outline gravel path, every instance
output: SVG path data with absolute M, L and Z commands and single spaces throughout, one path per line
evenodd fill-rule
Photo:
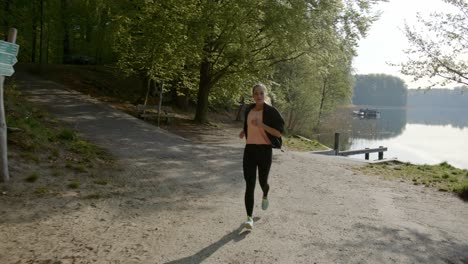
M 274 162 L 271 173 L 270 209 L 262 211 L 257 203 L 261 196 L 259 185 L 256 189 L 255 226 L 252 232 L 244 231 L 240 224 L 246 219 L 243 201 L 244 183 L 241 167 L 243 146 L 240 140 L 224 144 L 195 144 L 183 138 L 157 128 L 89 97 L 67 89 L 61 85 L 24 75 L 19 85 L 30 101 L 47 106 L 55 116 L 71 124 L 84 137 L 107 149 L 117 157 L 123 169 L 114 175 L 116 189 L 111 196 L 88 203 L 76 201 L 62 205 L 55 199 L 24 201 L 16 206 L 0 202 L 0 238 L 0 263 L 468 263 L 468 205 L 452 195 L 408 183 L 387 181 L 375 176 L 363 174 L 353 169 L 364 164 L 354 160 L 287 151 L 274 151 Z M 31 217 L 30 210 L 37 212 Z

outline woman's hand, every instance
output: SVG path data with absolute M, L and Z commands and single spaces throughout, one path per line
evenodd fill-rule
M 244 130 L 241 130 L 239 134 L 239 138 L 242 139 L 244 138 L 245 134 Z
M 258 127 L 262 128 L 270 134 L 277 138 L 281 137 L 281 133 L 277 130 L 264 124 L 263 122 L 258 119 L 253 119 L 251 122 L 252 125 Z

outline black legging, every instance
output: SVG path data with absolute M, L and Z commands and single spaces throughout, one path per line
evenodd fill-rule
M 247 144 L 244 151 L 243 164 L 244 178 L 246 182 L 245 203 L 246 210 L 248 216 L 252 216 L 254 204 L 254 195 L 256 180 L 256 172 L 258 166 L 259 178 L 259 182 L 263 192 L 264 197 L 268 196 L 269 186 L 268 181 L 268 177 L 272 161 L 272 149 L 271 145 L 261 145 Z

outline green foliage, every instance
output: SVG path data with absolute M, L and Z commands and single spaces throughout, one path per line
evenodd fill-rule
M 72 130 L 67 128 L 61 129 L 57 136 L 60 140 L 71 141 L 75 140 L 77 137 L 75 131 Z
M 467 182 L 466 180 L 461 183 L 456 185 L 453 187 L 453 191 L 458 194 L 461 198 L 468 201 L 468 180 Z
M 19 62 L 48 63 L 61 63 L 65 61 L 69 63 L 92 63 L 109 62 L 113 60 L 112 50 L 108 48 L 113 39 L 113 32 L 110 13 L 113 6 L 112 0 L 97 0 L 93 1 L 83 0 L 76 1 L 64 0 L 16 0 L 14 1 L 7 1 L 0 7 L 0 15 L 3 19 L 5 28 L 14 27 L 18 29 L 17 43 L 21 46 L 19 57 Z M 7 32 L 2 30 L 0 37 L 3 39 Z
M 317 124 L 322 114 L 337 105 L 349 100 L 352 85 L 351 64 L 357 42 L 367 31 L 376 16 L 369 11 L 378 0 L 351 1 L 347 0 L 311 1 L 241 0 L 237 1 L 197 0 L 134 1 L 88 0 L 20 0 L 8 1 L 0 10 L 0 14 L 6 25 L 19 27 L 18 42 L 21 46 L 20 62 L 114 64 L 125 74 L 136 76 L 153 87 L 164 83 L 165 90 L 173 95 L 183 95 L 197 102 L 196 120 L 206 121 L 207 105 L 228 107 L 237 101 L 240 96 L 250 97 L 250 87 L 255 83 L 261 81 L 267 84 L 277 83 L 281 86 L 272 87 L 273 95 L 278 95 L 277 101 L 291 116 L 291 128 L 300 129 L 300 123 Z M 299 73 L 283 76 L 282 69 L 301 69 Z M 141 93 L 141 86 L 136 85 L 127 87 L 130 92 Z
M 293 1 L 285 2 L 258 0 L 254 1 L 185 1 L 174 0 L 161 2 L 139 2 L 135 4 L 123 4 L 118 17 L 117 46 L 120 68 L 127 72 L 135 72 L 158 82 L 169 81 L 170 88 L 180 90 L 181 80 L 187 80 L 194 85 L 183 88 L 198 91 L 197 99 L 198 105 L 196 116 L 197 121 L 206 121 L 206 108 L 210 102 L 214 105 L 232 104 L 242 95 L 249 96 L 250 87 L 259 80 L 269 84 L 275 65 L 292 61 L 308 54 L 314 62 L 307 72 L 319 72 L 318 77 L 327 80 L 326 91 L 321 93 L 326 98 L 320 107 L 320 112 L 328 106 L 342 102 L 350 93 L 350 83 L 351 57 L 357 41 L 365 32 L 374 16 L 366 14 L 374 1 L 361 1 L 360 6 L 348 1 Z
M 305 56 L 292 62 L 278 64 L 276 67 L 275 79 L 279 85 L 272 86 L 272 90 L 276 96 L 275 104 L 281 109 L 283 114 L 289 131 L 301 131 L 301 129 L 307 129 L 306 124 L 315 124 L 320 104 L 320 84 L 315 81 L 317 76 L 314 72 L 315 66 L 311 57 Z
M 193 1 L 172 0 L 172 1 L 147 2 L 141 1 L 134 3 L 121 3 L 116 5 L 115 12 L 116 35 L 114 48 L 119 56 L 118 65 L 123 72 L 130 73 L 136 73 L 144 77 L 160 82 L 183 78 L 176 75 L 184 72 L 184 66 L 192 63 L 189 56 L 192 45 L 187 38 L 187 34 L 190 34 L 187 22 L 191 20 L 192 14 L 197 12 L 197 7 Z
M 419 28 L 412 28 L 406 24 L 404 30 L 411 47 L 404 52 L 408 55 L 408 60 L 400 65 L 402 74 L 414 76 L 414 80 L 423 79 L 428 79 L 432 83 L 429 87 L 454 83 L 468 85 L 468 74 L 466 70 L 468 67 L 468 61 L 466 56 L 468 49 L 466 37 L 468 34 L 468 2 L 463 0 L 445 0 L 443 1 L 452 6 L 446 10 L 453 10 L 449 13 L 445 12 L 436 12 L 431 14 L 429 18 L 424 18 L 418 15 Z
M 356 75 L 356 82 L 354 87 L 353 100 L 353 104 L 358 105 L 394 106 L 406 106 L 407 102 L 407 87 L 403 80 L 397 77 L 383 74 L 371 74 L 367 75 Z

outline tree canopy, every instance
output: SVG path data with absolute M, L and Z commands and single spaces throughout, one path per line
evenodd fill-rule
M 332 108 L 337 104 L 349 101 L 353 81 L 351 63 L 358 40 L 366 33 L 370 25 L 377 17 L 372 11 L 372 7 L 378 0 L 332 0 L 328 1 L 308 0 L 244 0 L 234 1 L 212 0 L 171 0 L 161 1 L 145 0 L 123 1 L 101 0 L 20 0 L 3 2 L 0 8 L 0 15 L 4 33 L 8 27 L 18 27 L 18 42 L 21 46 L 20 62 L 94 64 L 115 66 L 122 72 L 155 84 L 164 82 L 164 87 L 173 94 L 184 95 L 196 104 L 195 121 L 206 122 L 208 106 L 212 105 L 229 107 L 236 103 L 240 96 L 250 97 L 250 87 L 257 82 L 263 82 L 269 87 L 277 105 L 288 111 L 290 129 L 300 128 L 304 123 L 316 125 L 322 112 Z
M 446 85 L 450 83 L 455 83 L 468 85 L 468 2 L 465 0 L 442 0 L 451 6 L 453 11 L 448 13 L 444 12 L 437 12 L 433 13 L 427 18 L 418 15 L 419 28 L 405 25 L 404 31 L 411 47 L 404 52 L 408 55 L 408 60 L 400 65 L 402 74 L 413 76 L 415 81 L 424 78 L 428 78 L 431 83 L 430 87 L 437 85 Z
M 407 87 L 403 80 L 394 76 L 382 74 L 371 74 L 367 75 L 356 75 L 356 82 L 354 88 L 353 99 L 353 103 L 357 105 L 393 106 L 406 106 L 407 102 Z

